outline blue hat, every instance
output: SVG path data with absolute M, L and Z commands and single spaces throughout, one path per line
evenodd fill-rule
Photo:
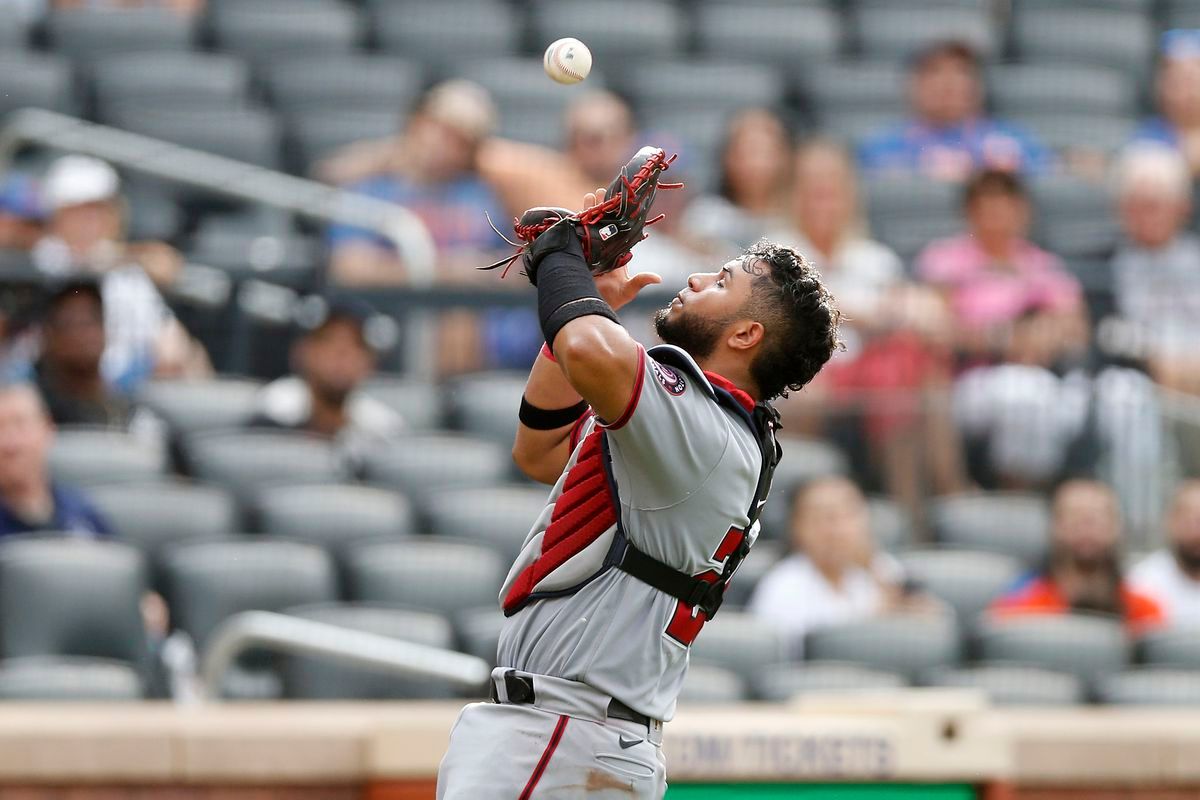
M 1200 29 L 1173 29 L 1163 32 L 1160 41 L 1160 51 L 1163 57 L 1173 59 L 1200 58 Z
M 0 212 L 31 221 L 42 221 L 46 216 L 35 182 L 28 176 L 17 173 L 11 173 L 5 178 L 0 179 Z

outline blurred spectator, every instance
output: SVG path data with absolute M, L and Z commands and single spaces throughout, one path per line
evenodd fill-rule
M 252 425 L 293 429 L 336 440 L 350 460 L 358 458 L 369 448 L 391 441 L 404 427 L 403 420 L 389 407 L 357 390 L 375 371 L 376 353 L 370 340 L 370 327 L 376 315 L 363 303 L 348 298 L 313 304 L 316 313 L 292 348 L 293 375 L 278 379 L 261 389 L 258 414 Z
M 0 387 L 0 537 L 39 531 L 53 531 L 75 536 L 90 537 L 110 536 L 111 530 L 87 498 L 76 489 L 51 481 L 48 468 L 48 458 L 54 435 L 54 429 L 36 389 L 28 384 L 7 384 Z
M 362 169 L 350 163 L 360 158 L 368 162 L 374 157 L 374 173 L 347 187 L 353 191 L 408 207 L 425 223 L 439 252 L 439 278 L 471 275 L 470 269 L 491 260 L 486 254 L 497 250 L 503 243 L 488 224 L 486 214 L 499 223 L 506 218 L 497 195 L 478 173 L 477 164 L 480 147 L 495 126 L 496 110 L 487 92 L 473 83 L 456 79 L 434 86 L 419 103 L 401 136 L 391 141 L 386 160 L 380 160 L 379 143 L 373 143 L 374 152 L 344 154 L 345 165 L 328 167 L 329 171 L 349 175 Z M 336 224 L 328 232 L 333 280 L 344 285 L 396 285 L 406 281 L 406 269 L 391 243 L 372 231 Z
M 196 16 L 204 10 L 206 0 L 53 0 L 54 7 L 58 9 L 92 8 L 113 9 L 164 8 L 186 16 Z
M 998 615 L 1061 614 L 1073 612 L 1099 612 L 1119 616 L 1134 634 L 1164 623 L 1164 611 L 1156 601 L 1130 586 L 1124 579 L 1121 570 L 1121 515 L 1116 494 L 1104 483 L 1088 480 L 1071 480 L 1059 487 L 1054 496 L 1050 540 L 1050 551 L 1046 566 L 1040 572 L 1027 577 L 993 604 L 992 611 Z
M 1161 58 L 1157 80 L 1157 99 L 1161 116 L 1151 118 L 1142 123 L 1135 134 L 1134 141 L 1160 143 L 1177 150 L 1184 158 L 1192 175 L 1200 179 L 1200 30 L 1174 30 L 1163 33 Z
M 791 142 L 787 128 L 776 113 L 768 109 L 750 109 L 734 115 L 727 126 L 724 141 L 719 151 L 718 183 L 716 193 L 697 198 L 687 210 L 683 223 L 686 234 L 705 250 L 718 257 L 735 253 L 760 238 L 766 231 L 779 227 L 785 219 L 791 180 Z
M 42 235 L 44 219 L 43 209 L 34 182 L 27 176 L 16 173 L 11 173 L 0 179 L 0 250 L 30 251 Z
M 1168 542 L 1166 547 L 1150 555 L 1136 565 L 1130 573 L 1130 584 L 1139 591 L 1155 599 L 1163 608 L 1168 622 L 1173 625 L 1200 626 L 1200 480 L 1191 480 L 1184 483 L 1176 490 L 1167 521 Z
M 1010 172 L 986 170 L 975 175 L 965 187 L 963 205 L 968 231 L 963 235 L 931 243 L 918 255 L 916 269 L 922 280 L 941 290 L 950 306 L 958 345 L 971 359 L 991 359 L 1004 352 L 1013 322 L 1032 312 L 1042 315 L 1047 324 L 1038 330 L 1045 333 L 1044 346 L 1057 353 L 1080 347 L 1087 340 L 1081 287 L 1058 258 L 1028 241 L 1032 208 L 1024 183 Z
M 844 147 L 832 141 L 814 140 L 802 145 L 796 155 L 791 227 L 767 234 L 767 238 L 792 245 L 813 259 L 847 319 L 842 335 L 846 345 L 812 386 L 783 402 L 781 408 L 789 426 L 812 430 L 827 414 L 852 415 L 861 420 L 871 464 L 879 464 L 888 490 L 916 515 L 924 495 L 922 464 L 927 461 L 935 490 L 946 493 L 961 489 L 962 471 L 950 419 L 925 405 L 945 393 L 949 383 L 948 322 L 940 297 L 928 289 L 908 283 L 900 258 L 884 245 L 869 238 L 861 215 L 854 162 Z
M 864 142 L 858 152 L 862 167 L 873 174 L 915 173 L 939 180 L 958 181 L 980 168 L 1001 169 L 1011 171 L 1044 171 L 1052 161 L 1049 152 L 1027 132 L 1016 126 L 984 116 L 984 89 L 979 58 L 968 44 L 951 41 L 933 44 L 915 56 L 910 67 L 909 96 L 911 119 Z
M 627 103 L 614 93 L 604 90 L 596 90 L 579 96 L 568 106 L 565 117 L 565 153 L 591 187 L 608 186 L 619 170 L 638 149 L 633 113 Z
M 899 588 L 899 569 L 893 560 L 876 555 L 866 500 L 856 485 L 843 477 L 818 478 L 799 488 L 792 497 L 790 523 L 792 553 L 773 567 L 759 582 L 748 604 L 748 612 L 777 627 L 786 638 L 791 657 L 802 658 L 805 634 L 820 628 L 861 620 L 903 606 L 907 600 Z
M 51 165 L 42 188 L 50 216 L 46 233 L 33 250 L 34 263 L 45 273 L 58 277 L 81 273 L 99 274 L 104 298 L 107 345 L 102 362 L 104 378 L 121 391 L 131 391 L 148 377 L 199 376 L 212 372 L 202 347 L 191 339 L 169 309 L 155 284 L 164 285 L 173 281 L 182 261 L 174 249 L 160 242 L 128 243 L 124 237 L 124 210 L 117 173 L 107 163 L 85 156 L 64 156 Z

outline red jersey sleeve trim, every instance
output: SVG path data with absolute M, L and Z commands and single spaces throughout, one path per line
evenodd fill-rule
M 578 444 L 582 431 L 587 422 L 595 416 L 594 412 L 589 409 L 574 423 L 570 433 L 570 447 L 573 452 Z
M 645 366 L 646 354 L 645 349 L 638 345 L 638 363 L 634 387 L 629 401 L 625 409 L 618 419 L 610 424 L 606 423 L 602 420 L 598 420 L 599 425 L 608 430 L 618 430 L 627 424 L 635 411 L 641 396 L 645 379 Z

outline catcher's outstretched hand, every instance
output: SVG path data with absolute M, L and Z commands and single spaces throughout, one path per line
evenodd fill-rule
M 634 299 L 641 290 L 649 286 L 662 283 L 662 277 L 655 273 L 640 273 L 631 277 L 626 266 L 624 265 L 613 270 L 596 276 L 595 280 L 597 288 L 603 298 L 614 310 L 618 310 Z M 589 208 L 603 202 L 608 191 L 604 188 L 599 188 L 593 193 L 589 193 L 584 197 L 583 208 Z

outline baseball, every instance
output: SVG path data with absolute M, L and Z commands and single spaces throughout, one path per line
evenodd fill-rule
M 592 55 L 587 46 L 577 39 L 568 37 L 557 40 L 548 47 L 544 56 L 544 68 L 547 75 L 556 82 L 563 84 L 573 84 L 584 80 L 589 74 L 592 64 Z

